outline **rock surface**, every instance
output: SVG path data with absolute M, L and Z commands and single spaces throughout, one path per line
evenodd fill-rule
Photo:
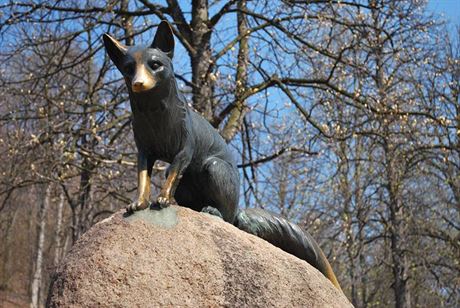
M 47 305 L 53 307 L 176 307 L 180 306 L 195 307 L 214 307 L 218 306 L 241 307 L 352 307 L 346 297 L 331 284 L 322 274 L 305 262 L 254 236 L 245 233 L 215 217 L 176 206 L 161 210 L 144 210 L 124 219 L 121 211 L 95 225 L 77 242 L 54 275 Z

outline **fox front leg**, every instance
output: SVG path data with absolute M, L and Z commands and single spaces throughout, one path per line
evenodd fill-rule
M 162 208 L 168 207 L 168 206 L 172 204 L 172 202 L 175 190 L 176 189 L 179 182 L 180 178 L 179 174 L 177 170 L 170 170 L 170 171 L 167 178 L 165 183 L 157 199 L 157 204 Z
M 133 213 L 134 211 L 143 210 L 149 206 L 150 190 L 150 186 L 151 176 L 154 160 L 149 158 L 141 151 L 139 151 L 138 156 L 138 194 L 137 199 L 126 208 L 127 213 Z
M 175 192 L 183 173 L 190 163 L 192 156 L 192 146 L 188 144 L 182 151 L 177 154 L 172 163 L 169 169 L 168 175 L 165 183 L 161 190 L 159 195 L 157 199 L 157 204 L 162 208 L 167 207 L 173 203 L 173 199 Z

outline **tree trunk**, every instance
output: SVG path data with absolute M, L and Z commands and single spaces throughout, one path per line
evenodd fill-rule
M 80 176 L 80 182 L 79 195 L 78 202 L 74 209 L 73 214 L 73 245 L 77 241 L 82 234 L 87 230 L 88 226 L 86 219 L 87 215 L 90 210 L 90 204 L 91 178 L 92 167 L 86 158 L 85 158 L 82 165 L 82 170 Z
M 391 226 L 390 231 L 391 246 L 392 268 L 394 279 L 393 287 L 395 296 L 395 308 L 410 308 L 410 295 L 407 284 L 408 278 L 408 274 L 407 257 L 403 245 L 402 235 L 404 234 L 403 225 L 403 208 L 396 203 L 390 205 L 390 222 Z
M 394 291 L 395 303 L 395 308 L 406 308 L 410 307 L 410 296 L 408 288 L 408 271 L 406 250 L 405 249 L 406 229 L 404 225 L 405 219 L 404 207 L 401 200 L 400 191 L 402 176 L 398 167 L 397 154 L 388 136 L 387 145 L 385 146 L 387 186 L 389 197 L 389 209 L 390 213 L 389 222 L 390 243 L 392 263 L 392 269 L 394 281 L 392 286 Z
M 243 118 L 247 111 L 245 102 L 242 96 L 246 89 L 247 83 L 247 70 L 249 53 L 248 40 L 249 40 L 248 36 L 244 36 L 239 42 L 239 46 L 237 64 L 235 94 L 234 108 L 232 110 L 228 120 L 221 134 L 227 142 L 231 141 L 241 126 Z M 238 33 L 239 36 L 247 32 L 248 28 L 246 15 L 242 13 L 246 8 L 246 0 L 242 1 L 238 1 L 237 5 L 239 10 L 237 13 Z
M 63 192 L 61 192 L 59 202 L 57 207 L 56 216 L 55 240 L 55 247 L 53 264 L 55 268 L 58 265 L 61 258 L 63 254 L 62 228 L 62 223 L 63 213 L 64 203 L 65 197 Z
M 210 45 L 211 34 L 212 30 L 208 28 L 209 17 L 208 14 L 208 0 L 192 0 L 192 17 L 191 21 L 192 33 L 192 43 L 195 51 L 191 54 L 192 77 L 193 89 L 193 107 L 204 116 L 208 121 L 212 121 L 213 117 L 214 102 L 213 95 L 213 89 L 214 83 L 211 78 L 212 55 Z
M 18 215 L 18 208 L 16 208 L 10 213 L 8 213 L 8 217 L 2 220 L 2 232 L 4 231 L 5 238 L 3 240 L 4 244 L 0 251 L 0 255 L 2 256 L 2 262 L 1 266 L 2 270 L 0 276 L 0 290 L 8 289 L 9 281 L 11 277 L 12 273 L 12 268 L 10 262 L 13 258 L 13 244 L 15 241 L 15 233 L 11 231 L 15 224 L 16 218 Z
M 51 191 L 51 185 L 47 184 L 40 208 L 37 217 L 38 221 L 37 228 L 37 238 L 35 256 L 35 266 L 32 279 L 31 286 L 31 307 L 35 308 L 40 306 L 43 278 L 42 265 L 43 267 L 43 256 L 45 239 L 46 225 L 46 219 L 47 211 L 49 207 Z
M 122 23 L 124 31 L 125 37 L 125 41 L 126 45 L 130 46 L 134 45 L 134 35 L 133 26 L 132 21 L 133 23 L 133 17 L 129 15 L 125 15 L 123 16 L 122 17 Z M 122 0 L 120 3 L 120 8 L 124 11 L 128 11 L 129 7 L 129 0 Z
M 400 188 L 402 183 L 401 168 L 400 162 L 398 160 L 398 153 L 395 149 L 395 144 L 391 134 L 391 129 L 383 118 L 382 133 L 384 144 L 384 148 L 386 175 L 386 187 L 389 197 L 389 209 L 390 215 L 389 220 L 390 245 L 392 262 L 393 282 L 392 286 L 394 291 L 395 303 L 395 308 L 406 308 L 410 307 L 408 284 L 407 283 L 408 276 L 406 263 L 407 263 L 404 245 L 405 234 L 403 208 L 401 199 Z M 380 8 L 376 0 L 370 1 L 372 9 L 373 24 L 376 31 L 373 34 L 375 42 L 374 45 L 375 65 L 375 79 L 378 96 L 382 106 L 388 106 L 390 103 L 390 99 L 387 94 L 388 79 L 385 74 L 385 66 L 382 36 L 383 31 L 380 24 L 381 20 L 379 12 Z

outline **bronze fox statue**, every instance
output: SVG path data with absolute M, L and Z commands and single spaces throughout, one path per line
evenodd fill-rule
M 151 173 L 154 162 L 160 160 L 170 163 L 165 183 L 155 203 L 161 207 L 166 207 L 175 201 L 180 205 L 218 216 L 247 232 L 264 239 L 285 251 L 305 260 L 320 271 L 340 290 L 339 284 L 325 255 L 311 236 L 296 225 L 281 217 L 265 211 L 254 209 L 238 210 L 239 188 L 239 174 L 230 150 L 218 132 L 200 115 L 191 109 L 178 89 L 173 70 L 172 61 L 174 50 L 174 38 L 169 22 L 161 21 L 151 46 L 126 46 L 107 34 L 103 35 L 104 45 L 110 58 L 124 77 L 129 93 L 135 142 L 138 149 L 138 198 L 126 208 L 128 213 L 149 207 Z

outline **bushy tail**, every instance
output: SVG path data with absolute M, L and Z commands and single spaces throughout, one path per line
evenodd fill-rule
M 334 285 L 337 289 L 342 290 L 333 271 L 326 257 L 321 249 L 309 233 L 305 232 L 296 224 L 292 223 L 278 215 L 259 209 L 247 209 L 245 210 L 240 210 L 235 220 L 234 225 L 245 232 L 255 235 L 267 241 L 277 247 L 301 259 L 306 261 L 326 276 Z

